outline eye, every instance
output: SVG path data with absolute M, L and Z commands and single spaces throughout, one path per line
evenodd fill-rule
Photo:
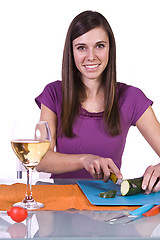
M 77 49 L 78 50 L 82 51 L 86 49 L 86 47 L 84 46 L 78 46 Z
M 100 48 L 104 48 L 105 46 L 105 45 L 101 43 L 102 44 L 97 44 L 97 46 L 95 47 Z

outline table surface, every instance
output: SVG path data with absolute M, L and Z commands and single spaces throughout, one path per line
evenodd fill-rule
M 118 220 L 112 223 L 107 222 L 105 221 L 109 219 L 118 215 L 121 211 L 83 211 L 71 210 L 67 211 L 33 211 L 29 212 L 29 216 L 24 222 L 20 223 L 16 223 L 8 216 L 6 212 L 0 212 L 0 239 L 11 238 L 15 238 L 20 239 L 24 238 L 45 239 L 55 239 L 59 240 L 70 239 L 86 240 L 91 239 L 93 240 L 104 239 L 156 239 L 154 238 L 160 239 L 160 214 L 152 217 L 143 217 L 137 220 L 125 225 L 124 223 L 130 219 L 132 219 L 127 217 L 123 219 Z M 54 184 L 53 180 L 47 179 L 40 179 L 35 181 L 35 184 Z M 59 180 L 55 180 L 55 184 L 71 184 L 75 183 L 75 180 L 65 180 L 61 179 Z M 23 179 L 21 180 L 14 180 L 6 181 L 0 180 L 0 184 L 11 184 L 17 182 L 21 182 L 26 183 Z M 122 213 L 128 213 L 127 209 Z

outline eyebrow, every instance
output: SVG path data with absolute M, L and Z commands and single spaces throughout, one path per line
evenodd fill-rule
M 86 46 L 88 44 L 82 43 L 78 43 L 74 45 L 75 47 L 80 45 L 81 46 Z M 100 41 L 96 42 L 96 45 L 103 43 L 108 43 L 105 41 Z
M 108 43 L 105 41 L 99 41 L 95 44 Z
M 87 45 L 83 43 L 78 43 L 73 46 L 79 46 L 79 45 L 83 46 Z

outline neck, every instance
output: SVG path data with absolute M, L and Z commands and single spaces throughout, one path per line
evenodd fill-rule
M 86 87 L 86 93 L 87 97 L 96 97 L 102 90 L 100 86 L 101 85 L 101 81 L 99 80 L 85 80 L 87 81 L 83 81 L 83 82 Z
M 83 108 L 90 112 L 99 112 L 104 111 L 104 90 L 100 85 L 100 81 L 92 80 L 88 80 L 90 81 L 82 82 L 85 84 L 86 88 L 86 96 L 87 98 L 81 103 Z

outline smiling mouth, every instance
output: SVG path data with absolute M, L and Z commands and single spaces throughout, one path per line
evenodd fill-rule
M 84 65 L 84 66 L 86 69 L 93 70 L 98 68 L 100 64 L 95 64 L 93 65 Z

